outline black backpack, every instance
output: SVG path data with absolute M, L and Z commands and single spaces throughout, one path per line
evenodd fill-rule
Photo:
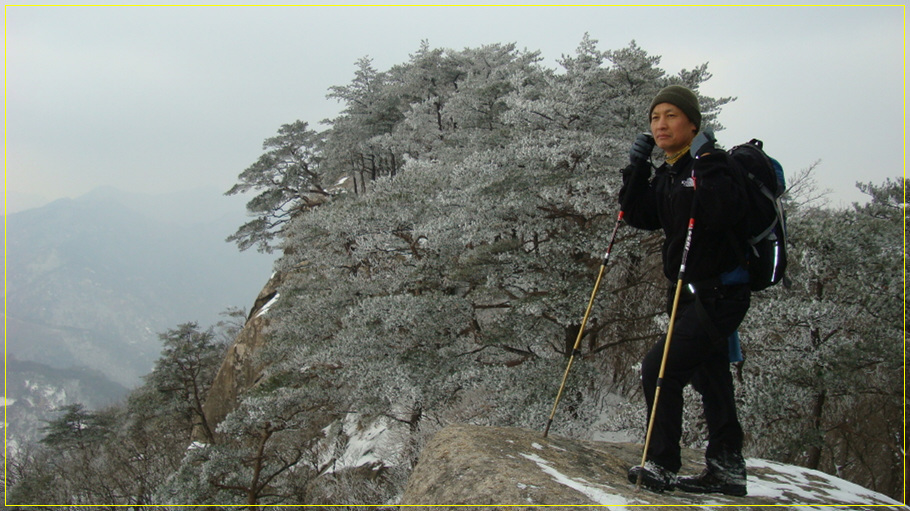
M 743 260 L 743 265 L 749 271 L 751 290 L 759 291 L 783 281 L 785 286 L 790 288 L 790 280 L 786 277 L 787 257 L 787 233 L 786 218 L 781 198 L 786 188 L 783 169 L 779 162 L 764 152 L 762 140 L 753 139 L 747 143 L 735 146 L 728 151 L 733 160 L 744 173 L 748 200 L 748 211 L 745 228 L 749 250 Z

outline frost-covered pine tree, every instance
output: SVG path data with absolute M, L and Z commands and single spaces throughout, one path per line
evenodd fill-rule
M 273 239 L 280 237 L 289 221 L 298 215 L 323 203 L 333 194 L 320 164 L 323 135 L 309 128 L 308 122 L 298 121 L 280 126 L 276 136 L 266 139 L 262 147 L 268 150 L 258 160 L 239 175 L 240 182 L 227 191 L 225 195 L 233 195 L 253 190 L 259 193 L 247 203 L 247 211 L 255 218 L 242 226 L 233 234 L 226 239 L 230 242 L 236 242 L 241 251 L 254 246 L 261 252 L 270 252 L 274 248 Z
M 158 335 L 163 344 L 161 355 L 156 362 L 153 371 L 145 377 L 146 384 L 156 391 L 154 395 L 162 401 L 162 407 L 166 407 L 184 418 L 182 424 L 197 424 L 204 438 L 214 441 L 213 426 L 209 424 L 203 411 L 203 405 L 225 352 L 225 345 L 215 341 L 214 327 L 202 331 L 195 322 L 181 324 Z

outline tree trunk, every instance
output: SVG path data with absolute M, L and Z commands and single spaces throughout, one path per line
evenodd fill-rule
M 806 467 L 813 469 L 818 469 L 821 460 L 822 450 L 822 443 L 824 438 L 824 434 L 821 429 L 822 423 L 822 415 L 826 398 L 826 390 L 822 389 L 816 396 L 811 415 L 813 430 L 817 432 L 820 438 L 820 442 L 809 446 Z
M 249 511 L 258 511 L 258 496 L 262 488 L 260 488 L 260 478 L 264 461 L 264 449 L 272 433 L 271 429 L 267 424 L 261 435 L 256 457 L 254 459 L 253 476 L 249 487 L 247 503 Z
M 214 444 L 215 442 L 215 437 L 212 430 L 209 425 L 204 409 L 204 398 L 201 396 L 202 392 L 199 388 L 196 380 L 194 378 L 193 382 L 194 412 L 200 419 L 201 427 L 207 443 Z

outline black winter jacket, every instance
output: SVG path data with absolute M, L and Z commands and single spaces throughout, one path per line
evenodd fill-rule
M 686 154 L 672 166 L 665 163 L 657 169 L 652 179 L 650 165 L 639 167 L 632 165 L 623 170 L 623 185 L 620 191 L 619 198 L 625 221 L 633 227 L 649 230 L 663 229 L 665 236 L 663 247 L 664 273 L 671 282 L 677 282 L 692 206 L 693 198 L 697 195 L 693 235 L 688 255 L 684 278 L 686 283 L 706 281 L 737 268 L 742 260 L 731 240 L 730 232 L 737 233 L 743 229 L 747 204 L 741 175 L 733 169 L 727 152 L 716 150 L 695 160 Z M 693 166 L 695 170 L 695 187 L 692 181 Z

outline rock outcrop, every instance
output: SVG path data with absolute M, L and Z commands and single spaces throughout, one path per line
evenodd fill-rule
M 270 279 L 259 294 L 251 309 L 245 325 L 228 351 L 216 375 L 203 406 L 203 411 L 210 428 L 214 430 L 217 425 L 237 406 L 240 394 L 256 384 L 264 369 L 256 362 L 256 355 L 266 342 L 265 332 L 269 324 L 269 319 L 266 313 L 271 304 L 278 298 L 277 290 L 281 281 L 280 274 L 276 273 Z M 194 428 L 194 440 L 205 442 L 206 437 L 200 424 Z
M 705 508 L 734 505 L 743 510 L 772 505 L 831 505 L 854 509 L 888 506 L 892 509 L 907 509 L 893 499 L 821 472 L 758 459 L 747 459 L 749 496 L 697 495 L 676 491 L 659 494 L 643 489 L 637 490 L 627 479 L 627 470 L 640 462 L 642 445 L 583 441 L 551 436 L 544 438 L 541 432 L 515 428 L 497 428 L 458 425 L 445 428 L 436 434 L 421 453 L 418 463 L 411 475 L 401 501 L 401 505 L 434 507 L 448 505 L 518 506 L 507 508 L 514 510 L 543 505 L 565 506 L 594 505 L 628 506 L 647 505 L 657 509 L 674 506 L 695 506 Z M 703 452 L 685 449 L 683 473 L 699 473 L 702 468 Z

